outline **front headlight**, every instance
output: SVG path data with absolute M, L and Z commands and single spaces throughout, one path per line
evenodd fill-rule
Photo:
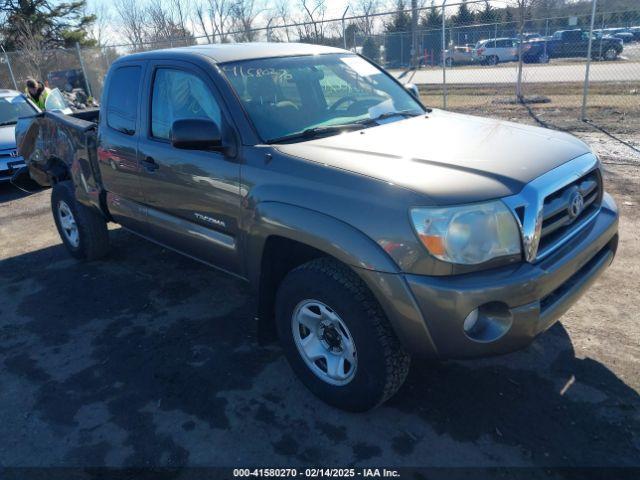
M 521 248 L 519 229 L 513 214 L 500 200 L 491 202 L 441 208 L 437 207 L 414 208 L 410 213 L 414 227 L 422 243 L 432 255 L 439 259 L 450 263 L 470 265 L 483 263 L 495 258 L 520 254 Z

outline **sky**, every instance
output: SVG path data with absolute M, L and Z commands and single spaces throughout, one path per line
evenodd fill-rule
M 108 9 L 114 20 L 107 26 L 107 38 L 105 43 L 110 44 L 119 44 L 126 43 L 126 41 L 118 30 L 117 25 L 117 16 L 113 4 L 113 0 L 88 0 L 89 10 L 94 11 L 101 5 Z M 342 17 L 345 9 L 350 3 L 355 4 L 359 0 L 326 0 L 327 10 L 326 9 L 325 19 L 338 19 Z M 380 4 L 379 11 L 385 11 L 392 12 L 397 0 L 380 0 Z M 265 9 L 274 8 L 279 0 L 256 0 L 256 4 L 262 4 Z M 290 5 L 290 10 L 292 14 L 300 13 L 300 0 L 287 0 Z M 496 6 L 505 4 L 506 0 L 490 0 L 490 2 Z M 431 0 L 418 0 L 418 4 L 430 6 Z M 195 26 L 191 28 L 197 37 L 203 34 Z M 461 0 L 448 0 L 448 4 L 457 4 Z M 354 15 L 354 11 L 351 8 L 347 13 L 347 17 Z M 408 9 L 411 4 L 411 0 L 405 0 L 405 5 Z M 258 26 L 263 26 L 267 21 L 257 21 Z M 440 5 L 443 0 L 435 0 L 436 5 Z M 194 4 L 200 0 L 190 0 Z M 141 0 L 143 4 L 147 0 Z
M 113 4 L 113 0 L 89 0 L 88 5 L 91 12 L 95 11 L 96 7 L 104 5 L 113 17 L 114 22 L 109 26 L 108 39 L 110 44 L 115 43 L 122 43 L 124 40 L 117 30 L 117 16 Z M 349 0 L 326 0 L 327 4 L 326 19 L 340 18 L 343 14 L 344 10 L 350 2 Z M 299 10 L 298 0 L 288 0 L 290 5 L 291 12 L 294 13 Z M 276 0 L 257 0 L 257 3 L 262 2 L 267 9 L 276 4 Z M 385 7 L 385 1 L 381 0 L 381 4 Z M 197 36 L 201 32 L 195 32 Z M 396 3 L 392 0 L 390 0 L 391 3 Z M 350 12 L 347 15 L 354 13 Z M 191 1 L 195 3 L 196 0 Z M 411 0 L 406 1 L 410 3 Z

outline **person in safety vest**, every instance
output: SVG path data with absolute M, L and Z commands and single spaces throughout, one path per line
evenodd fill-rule
M 27 78 L 26 83 L 25 93 L 41 110 L 45 110 L 45 103 L 50 91 L 43 83 L 32 78 Z

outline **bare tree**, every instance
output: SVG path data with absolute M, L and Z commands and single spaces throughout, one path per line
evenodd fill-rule
M 231 7 L 232 21 L 232 27 L 235 32 L 239 32 L 234 35 L 235 40 L 241 42 L 248 42 L 255 41 L 257 37 L 257 33 L 254 28 L 254 22 L 263 9 L 261 9 L 256 0 L 235 0 Z
M 274 9 L 269 11 L 267 18 L 268 25 L 277 24 L 281 24 L 276 35 L 272 34 L 272 36 L 280 40 L 285 40 L 290 43 L 291 39 L 291 28 L 287 26 L 292 22 L 292 17 L 290 11 L 288 0 L 278 0 Z M 283 32 L 282 36 L 278 33 Z
M 103 46 L 111 42 L 112 36 L 112 30 L 111 26 L 114 20 L 110 10 L 106 3 L 94 1 L 92 5 L 87 10 L 86 15 L 95 15 L 95 20 L 88 32 L 89 37 L 96 42 L 98 46 Z
M 189 32 L 189 24 L 192 23 L 192 19 L 190 13 L 188 13 L 192 11 L 192 4 L 191 0 L 171 0 L 171 4 L 173 8 L 174 21 L 179 28 L 185 32 Z
M 375 17 L 372 15 L 376 13 L 380 6 L 380 0 L 355 0 L 350 3 L 350 7 L 354 14 L 360 17 L 360 18 L 356 20 L 357 29 L 367 37 L 373 34 Z
M 300 0 L 300 6 L 302 7 L 304 14 L 304 20 L 307 24 L 302 26 L 299 30 L 300 36 L 314 41 L 319 44 L 324 38 L 324 18 L 327 10 L 326 1 L 324 0 Z
M 23 61 L 27 66 L 28 74 L 39 79 L 44 78 L 42 68 L 45 62 L 44 40 L 40 32 L 36 31 L 30 23 L 22 21 L 21 20 L 17 26 L 18 35 L 15 42 L 17 50 L 19 50 Z
M 522 89 L 523 57 L 522 59 L 523 49 L 522 39 L 527 18 L 530 18 L 533 9 L 540 0 L 509 0 L 510 5 L 516 9 L 518 22 L 518 37 L 520 41 L 518 43 L 518 73 L 516 87 L 516 98 L 520 100 L 523 96 Z
M 145 9 L 146 23 L 146 35 L 150 41 L 157 41 L 166 39 L 170 39 L 173 32 L 173 24 L 170 11 L 162 0 L 152 0 Z
M 136 50 L 142 50 L 146 37 L 146 31 L 145 27 L 146 21 L 145 8 L 135 0 L 115 0 L 114 6 L 119 19 L 119 29 L 121 33 L 134 48 Z
M 196 5 L 195 12 L 196 19 L 199 26 L 209 43 L 213 43 L 218 39 L 221 43 L 228 42 L 228 31 L 231 21 L 231 16 L 233 3 L 232 0 L 203 0 L 203 2 Z
M 208 27 L 209 22 L 208 19 L 208 15 L 206 6 L 202 3 L 197 3 L 195 9 L 195 18 L 197 23 L 200 28 L 202 33 L 206 38 L 208 43 L 213 43 L 214 40 L 212 31 L 210 34 Z

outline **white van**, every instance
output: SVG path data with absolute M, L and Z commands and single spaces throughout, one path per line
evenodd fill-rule
M 475 46 L 473 53 L 473 57 L 474 61 L 490 65 L 495 65 L 501 62 L 516 61 L 518 54 L 518 39 L 514 38 L 499 38 L 495 39 L 490 39 L 480 40 Z

